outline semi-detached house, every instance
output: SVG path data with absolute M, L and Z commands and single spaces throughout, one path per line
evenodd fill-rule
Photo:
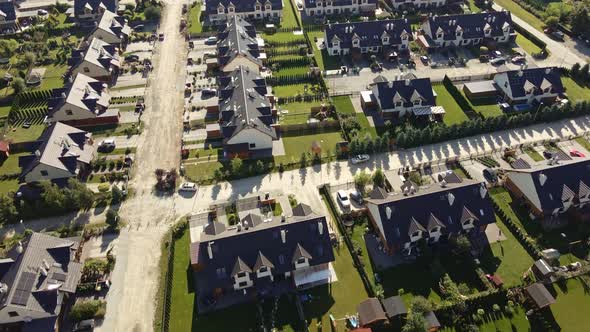
M 215 25 L 222 23 L 235 16 L 245 19 L 252 20 L 267 20 L 271 19 L 275 20 L 279 20 L 282 14 L 283 2 L 282 0 L 209 0 L 205 2 L 206 10 L 206 16 L 210 23 Z
M 191 225 L 190 257 L 196 285 L 197 310 L 201 313 L 208 312 L 232 305 L 250 301 L 266 296 L 276 296 L 299 289 L 305 289 L 330 282 L 333 278 L 334 272 L 330 264 L 334 259 L 328 226 L 325 216 L 316 214 L 310 207 L 303 203 L 293 208 L 292 216 L 267 218 L 253 212 L 249 213 L 241 218 L 236 225 L 230 226 L 214 219 L 205 224 Z
M 388 3 L 391 3 L 392 7 L 396 9 L 411 7 L 420 9 L 431 8 L 435 8 L 443 6 L 454 1 L 440 0 L 392 0 Z
M 107 11 L 115 13 L 117 12 L 119 4 L 119 0 L 74 0 L 74 14 L 76 18 L 80 20 L 91 21 L 96 21 Z
M 109 83 L 114 82 L 119 73 L 120 65 L 120 57 L 118 53 L 118 49 L 116 45 L 112 45 L 97 38 L 90 39 L 88 47 L 72 51 L 72 55 L 69 61 L 71 65 L 71 75 L 74 76 L 80 73 L 98 80 Z
M 349 15 L 374 12 L 377 6 L 377 0 L 304 0 L 303 5 L 304 9 L 303 13 L 308 17 L 319 16 L 342 15 Z
M 96 38 L 110 44 L 119 45 L 123 50 L 129 40 L 132 31 L 127 23 L 127 19 L 114 13 L 106 10 L 102 15 L 97 25 L 89 35 L 87 39 L 89 40 Z
M 478 243 L 484 239 L 487 225 L 495 222 L 495 216 L 491 200 L 485 184 L 472 180 L 460 178 L 455 175 L 448 176 L 439 183 L 420 187 L 409 181 L 404 184 L 399 192 L 389 193 L 379 187 L 372 191 L 367 201 L 367 205 L 370 219 L 380 240 L 388 254 L 414 255 L 419 242 L 424 241 L 428 244 L 446 243 L 450 239 L 464 233 L 474 243 Z
M 531 68 L 502 72 L 494 76 L 494 82 L 501 91 L 505 101 L 511 104 L 530 104 L 541 103 L 550 104 L 554 102 L 559 96 L 565 92 L 561 79 L 561 73 L 559 69 L 552 67 L 544 68 Z
M 262 58 L 265 57 L 257 38 L 255 27 L 243 19 L 238 17 L 233 17 L 228 21 L 226 29 L 218 35 L 219 41 L 217 45 L 218 63 L 221 71 L 228 73 L 234 71 L 237 67 L 242 66 L 248 67 L 253 72 L 258 73 L 263 65 Z
M 359 22 L 328 24 L 325 31 L 325 44 L 329 55 L 347 55 L 355 52 L 362 53 L 375 53 L 391 51 L 403 51 L 408 49 L 408 45 L 412 39 L 412 32 L 410 24 L 407 19 L 398 19 L 394 20 L 377 20 L 373 21 Z
M 456 46 L 479 45 L 485 42 L 502 43 L 506 43 L 512 41 L 516 36 L 512 27 L 512 21 L 510 12 L 504 11 L 500 12 L 496 12 L 456 15 L 434 16 L 427 18 L 421 27 L 423 34 L 417 39 L 425 47 L 433 49 L 443 47 Z

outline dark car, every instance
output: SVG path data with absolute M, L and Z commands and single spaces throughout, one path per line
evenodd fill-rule
M 543 150 L 543 155 L 546 159 L 550 159 L 554 157 L 555 155 L 555 153 L 550 151 L 545 150 L 544 152 Z
M 81 331 L 93 331 L 95 326 L 95 322 L 94 319 L 90 319 L 86 320 L 83 320 L 74 325 L 73 330 L 74 332 Z
M 127 62 L 135 62 L 139 61 L 139 56 L 135 54 L 132 54 L 125 56 L 124 60 Z

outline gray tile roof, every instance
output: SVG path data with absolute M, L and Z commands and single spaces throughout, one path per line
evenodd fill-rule
M 1 277 L 2 286 L 6 285 L 6 292 L 1 298 L 2 306 L 0 313 L 0 324 L 26 321 L 28 317 L 33 320 L 50 318 L 58 316 L 61 309 L 61 303 L 65 293 L 74 293 L 80 279 L 82 264 L 74 261 L 75 253 L 79 245 L 78 239 L 63 239 L 39 233 L 33 233 L 22 245 L 22 254 L 17 247 L 9 254 L 14 260 L 9 269 Z
M 551 93 L 562 93 L 565 91 L 561 80 L 561 74 L 559 69 L 552 67 L 546 67 L 544 68 L 529 68 L 521 70 L 514 70 L 496 74 L 500 77 L 503 76 L 507 76 L 507 82 L 508 86 L 500 86 L 500 88 L 505 89 L 509 87 L 513 98 L 517 98 L 526 96 L 527 92 L 530 88 L 534 89 L 533 95 L 541 95 L 545 93 L 543 90 L 547 87 L 551 86 Z
M 444 40 L 455 40 L 457 37 L 457 32 L 461 30 L 463 39 L 485 38 L 485 29 L 490 29 L 492 37 L 504 36 L 504 29 L 507 25 L 511 30 L 512 21 L 510 12 L 503 11 L 501 12 L 475 13 L 471 14 L 436 16 L 430 16 L 427 22 L 433 35 L 429 37 L 435 38 L 438 31 L 444 32 Z
M 104 69 L 104 70 L 109 71 L 113 68 L 120 68 L 120 58 L 115 46 L 107 43 L 97 38 L 92 38 L 87 49 L 74 50 L 69 61 L 73 67 L 77 67 L 81 62 L 86 61 Z
M 302 203 L 300 203 L 292 209 L 292 212 L 294 216 L 307 216 L 313 213 L 313 211 L 309 205 Z
M 256 31 L 253 25 L 252 25 L 243 19 L 238 17 L 234 17 L 228 21 L 226 29 L 221 33 L 219 35 L 219 41 L 217 45 L 218 52 L 219 64 L 223 66 L 229 63 L 239 55 L 243 56 L 260 66 L 262 66 L 262 60 L 259 59 L 260 51 L 256 37 Z
M 383 46 L 398 45 L 402 43 L 402 35 L 405 34 L 409 40 L 412 40 L 412 31 L 410 23 L 407 19 L 395 19 L 391 20 L 377 20 L 361 22 L 355 22 L 328 24 L 325 33 L 327 46 L 331 48 L 336 37 L 340 43 L 340 48 L 353 48 L 353 39 L 359 39 L 359 47 L 366 47 Z M 389 37 L 389 44 L 385 45 L 381 42 L 384 36 Z
M 69 172 L 73 176 L 77 175 L 78 163 L 90 164 L 95 154 L 95 150 L 90 143 L 92 134 L 59 122 L 57 122 L 46 128 L 38 140 L 39 146 L 34 154 L 20 157 L 19 164 L 23 169 L 21 177 L 25 176 L 35 167 L 40 164 L 46 165 Z
M 248 128 L 253 128 L 264 134 L 276 139 L 277 135 L 275 128 L 271 126 L 274 122 L 272 111 L 272 106 L 266 95 L 268 92 L 265 80 L 252 71 L 245 67 L 240 66 L 227 76 L 223 77 L 219 79 L 220 87 L 219 103 L 221 128 L 223 135 L 226 140 L 234 136 L 242 130 Z
M 88 111 L 88 117 L 93 118 L 98 116 L 106 111 L 110 104 L 110 95 L 107 91 L 107 85 L 95 79 L 80 73 L 75 77 L 74 81 L 65 88 L 54 89 L 48 104 L 49 109 L 48 114 L 50 117 L 64 105 L 68 104 L 82 109 Z
M 126 38 L 130 35 L 132 31 L 128 24 L 126 19 L 122 16 L 117 15 L 113 12 L 107 10 L 103 14 L 100 19 L 96 29 L 102 30 L 120 39 Z

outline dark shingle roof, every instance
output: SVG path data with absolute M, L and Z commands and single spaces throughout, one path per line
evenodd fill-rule
M 283 8 L 283 4 L 281 0 L 209 0 L 206 3 L 206 14 L 217 14 L 217 9 L 220 3 L 227 9 L 232 3 L 235 7 L 235 13 L 248 12 L 253 12 L 257 1 L 261 4 L 261 10 L 264 11 L 265 9 L 265 3 L 268 1 L 272 4 L 272 10 L 279 10 Z
M 369 195 L 370 198 L 375 199 L 384 199 L 386 198 L 388 194 L 386 190 L 380 187 L 376 186 L 375 186 Z
M 218 36 L 220 41 L 217 45 L 218 53 L 218 61 L 221 66 L 226 65 L 239 55 L 244 56 L 251 61 L 261 66 L 263 62 L 259 59 L 260 51 L 256 37 L 256 32 L 255 27 L 247 22 L 243 19 L 238 17 L 234 17 L 228 21 L 226 29 Z
M 401 37 L 403 33 L 408 34 L 408 40 L 412 40 L 412 32 L 410 24 L 407 19 L 398 19 L 394 20 L 380 20 L 361 22 L 339 23 L 326 25 L 326 42 L 328 47 L 332 47 L 332 41 L 335 36 L 339 39 L 341 48 L 352 48 L 352 41 L 355 37 L 360 39 L 360 47 L 382 46 L 382 38 L 386 33 L 389 37 L 389 45 L 394 45 L 401 44 L 402 40 Z
M 102 3 L 105 9 L 111 12 L 117 12 L 117 6 L 118 0 L 74 0 L 74 10 L 75 16 L 84 15 L 85 11 L 84 10 L 87 5 L 92 9 L 92 13 L 98 13 L 98 10 Z
M 583 160 L 578 162 L 571 162 L 563 164 L 549 165 L 539 165 L 532 169 L 518 170 L 507 170 L 507 175 L 511 180 L 528 199 L 538 208 L 546 213 L 552 213 L 555 209 L 563 207 L 564 198 L 573 198 L 578 200 L 582 197 L 586 197 L 589 193 L 588 188 L 590 185 L 590 160 Z
M 15 21 L 16 19 L 16 15 L 14 1 L 10 0 L 5 2 L 0 2 L 0 15 L 4 16 L 5 21 Z
M 549 67 L 545 68 L 529 68 L 521 70 L 513 70 L 498 74 L 499 75 L 507 75 L 508 83 L 513 98 L 524 97 L 528 88 L 534 87 L 535 90 L 534 95 L 540 95 L 544 93 L 543 90 L 548 84 L 551 85 L 551 89 L 552 93 L 563 93 L 564 91 L 563 85 L 561 79 L 560 71 L 553 67 Z M 507 88 L 505 86 L 500 88 Z
M 383 321 L 387 320 L 387 318 L 379 300 L 376 298 L 369 298 L 362 302 L 357 306 L 357 310 L 359 319 L 360 326 L 362 327 Z
M 400 97 L 404 107 L 412 107 L 412 99 L 419 97 L 422 99 L 421 106 L 435 106 L 435 100 L 431 83 L 430 78 L 420 78 L 416 79 L 411 79 L 385 82 L 373 84 L 372 91 L 374 95 L 377 99 L 382 110 L 395 108 L 394 97 Z
M 399 296 L 393 296 L 388 298 L 387 298 L 382 301 L 386 313 L 389 318 L 392 318 L 397 316 L 402 315 L 407 313 L 407 308 L 403 301 L 403 299 Z
M 313 213 L 313 212 L 310 206 L 306 204 L 302 203 L 300 203 L 292 209 L 293 215 L 296 216 L 307 216 Z
M 252 269 L 238 256 L 236 260 L 236 262 L 232 271 L 231 277 L 232 276 L 233 278 L 236 274 L 244 272 L 251 273 L 252 271 Z
M 229 139 L 245 128 L 253 128 L 273 138 L 277 137 L 276 131 L 271 125 L 274 121 L 270 102 L 266 96 L 267 92 L 267 88 L 265 80 L 252 71 L 245 67 L 240 66 L 227 76 L 220 78 L 219 81 L 220 90 L 219 97 L 219 102 L 221 130 L 224 138 Z
M 233 290 L 233 281 L 231 275 L 239 257 L 245 266 L 249 267 L 254 271 L 262 265 L 270 267 L 273 275 L 280 275 L 294 270 L 293 258 L 298 257 L 308 257 L 310 267 L 330 262 L 334 259 L 326 218 L 312 213 L 311 216 L 291 218 L 284 222 L 278 217 L 246 230 L 242 227 L 240 231 L 235 228 L 228 228 L 225 232 L 213 236 L 201 233 L 198 241 L 191 244 L 191 262 L 205 267 L 195 274 L 198 296 L 208 296 L 217 288 Z M 268 284 L 254 276 L 254 287 L 264 288 Z M 241 269 L 245 269 L 240 262 Z M 212 258 L 208 257 L 210 251 Z
M 428 22 L 432 34 L 431 37 L 435 37 L 439 30 L 442 30 L 444 34 L 444 40 L 454 40 L 457 38 L 456 34 L 458 30 L 462 31 L 462 39 L 485 38 L 484 29 L 491 28 L 491 37 L 503 36 L 506 23 L 509 27 L 512 23 L 510 12 L 494 12 L 456 15 L 434 16 L 429 17 Z
M 465 180 L 461 183 L 448 184 L 444 187 L 434 184 L 427 187 L 421 187 L 415 194 L 401 195 L 403 194 L 390 195 L 384 199 L 367 199 L 368 204 L 377 204 L 379 216 L 383 225 L 383 230 L 387 243 L 395 247 L 400 247 L 405 243 L 410 241 L 410 235 L 417 230 L 431 229 L 435 225 L 440 226 L 444 232 L 456 233 L 462 229 L 460 222 L 466 207 L 470 211 L 474 211 L 475 216 L 473 224 L 475 228 L 495 222 L 495 218 L 492 204 L 484 184 L 473 180 Z M 386 216 L 391 214 L 391 220 Z
M 332 6 L 334 7 L 343 6 L 351 6 L 352 4 L 352 0 L 333 0 L 332 2 Z M 305 0 L 304 3 L 305 8 L 316 8 L 317 4 L 316 0 Z M 377 0 L 368 0 L 366 4 L 377 4 Z
M 537 282 L 529 286 L 525 289 L 526 292 L 537 306 L 540 308 L 543 308 L 552 304 L 556 302 L 556 300 L 542 283 Z
M 58 316 L 62 299 L 65 293 L 74 293 L 81 276 L 82 265 L 74 260 L 75 254 L 79 244 L 78 239 L 62 239 L 39 233 L 33 233 L 23 244 L 23 250 L 21 254 L 15 249 L 9 254 L 14 261 L 9 268 L 1 277 L 1 283 L 7 286 L 7 293 L 2 300 L 2 306 L 0 310 L 0 323 L 10 323 L 21 322 L 28 316 L 34 321 L 41 319 L 50 319 Z M 19 314 L 14 316 L 13 312 Z

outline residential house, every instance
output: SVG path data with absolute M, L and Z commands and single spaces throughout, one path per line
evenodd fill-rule
M 81 277 L 82 264 L 77 261 L 76 256 L 79 246 L 79 238 L 59 238 L 40 233 L 32 233 L 27 239 L 17 244 L 15 248 L 9 251 L 6 258 L 0 259 L 0 301 L 2 305 L 0 309 L 0 330 L 5 331 L 41 332 L 57 330 L 58 321 L 63 315 L 62 307 L 75 296 L 76 289 Z
M 569 162 L 552 159 L 545 163 L 539 164 L 527 169 L 505 169 L 506 180 L 504 185 L 516 198 L 522 199 L 530 211 L 530 217 L 535 218 L 556 217 L 570 210 L 586 208 L 590 200 L 590 160 L 574 161 Z
M 560 69 L 552 67 L 544 68 L 530 68 L 508 71 L 494 75 L 494 81 L 504 97 L 505 101 L 511 104 L 534 104 L 538 103 L 551 104 L 565 91 L 561 79 Z
M 99 80 L 109 83 L 115 81 L 119 73 L 120 63 L 120 58 L 117 47 L 97 38 L 92 38 L 89 43 L 88 47 L 82 49 L 74 50 L 70 59 L 71 69 L 71 75 L 74 76 L 80 73 Z
M 65 180 L 74 177 L 88 169 L 90 162 L 95 158 L 95 149 L 91 137 L 92 134 L 59 122 L 57 122 L 47 127 L 38 140 L 33 154 L 19 157 L 19 165 L 22 169 L 20 180 L 28 183 L 46 180 L 52 181 L 61 180 Z
M 377 7 L 377 0 L 303 0 L 303 12 L 307 17 L 319 16 L 342 15 L 366 14 L 373 13 Z
M 434 8 L 441 7 L 450 3 L 454 1 L 442 0 L 390 0 L 389 2 L 393 8 L 397 9 L 414 8 L 419 9 Z
M 249 67 L 240 66 L 228 75 L 219 79 L 219 124 L 223 139 L 224 150 L 227 156 L 232 157 L 237 156 L 245 158 L 256 155 L 271 155 L 274 140 L 278 139 L 275 123 L 276 110 L 274 106 L 274 99 L 270 94 L 270 90 L 267 86 L 264 78 L 258 76 L 256 72 L 250 71 Z
M 125 49 L 132 31 L 125 18 L 109 11 L 105 11 L 102 15 L 97 25 L 89 35 L 88 40 L 96 38 L 110 44 L 118 45 L 121 49 Z
M 413 39 L 410 23 L 407 19 L 396 19 L 394 20 L 379 20 L 360 22 L 346 23 L 328 24 L 325 31 L 325 44 L 329 55 L 346 55 L 354 52 L 363 54 L 368 53 L 376 53 L 394 51 L 407 51 L 409 42 Z
M 226 21 L 231 17 L 236 16 L 244 19 L 253 20 L 274 20 L 278 21 L 282 15 L 283 1 L 281 0 L 208 0 L 205 4 L 206 8 L 205 13 L 207 18 L 211 24 L 220 24 Z
M 424 241 L 431 245 L 447 242 L 451 238 L 465 233 L 474 245 L 484 245 L 485 231 L 487 225 L 495 222 L 494 210 L 485 184 L 472 180 L 448 176 L 441 182 L 427 186 L 420 187 L 410 181 L 405 182 L 399 192 L 391 194 L 380 188 L 373 190 L 367 200 L 367 205 L 370 219 L 384 248 L 388 254 L 415 255 L 415 249 L 419 242 Z
M 380 80 L 371 85 L 371 90 L 361 92 L 361 104 L 365 109 L 372 108 L 376 108 L 383 118 L 392 119 L 397 119 L 408 115 L 433 117 L 431 118 L 441 120 L 445 112 L 444 108 L 440 106 L 436 106 L 436 95 L 433 89 L 429 78 L 413 78 L 415 79 L 396 80 L 394 81 Z
M 108 11 L 112 13 L 116 13 L 118 9 L 119 1 L 117 0 L 74 0 L 74 14 L 77 19 L 87 21 L 97 21 L 104 13 Z
M 17 18 L 15 8 L 15 3 L 11 0 L 0 0 L 0 34 L 5 33 L 10 33 L 14 32 Z
M 204 225 L 200 220 L 191 224 L 190 231 L 191 236 L 190 255 L 196 285 L 197 311 L 202 313 L 220 309 L 231 305 L 250 301 L 267 296 L 276 296 L 299 289 L 305 289 L 333 281 L 336 276 L 331 264 L 334 259 L 326 216 L 316 214 L 310 207 L 303 203 L 293 208 L 292 215 L 266 217 L 251 211 L 240 217 L 237 225 L 231 226 L 214 219 L 210 220 Z
M 485 44 L 506 43 L 512 41 L 516 36 L 512 27 L 512 21 L 510 12 L 503 11 L 501 12 L 493 12 L 470 14 L 438 16 L 434 15 L 425 20 L 421 27 L 423 34 L 418 37 L 418 42 L 425 47 L 432 49 L 443 47 L 476 45 Z
M 111 124 L 118 124 L 120 115 L 118 109 L 109 109 L 110 97 L 106 83 L 104 83 L 80 73 L 75 77 L 74 81 L 63 88 L 54 89 L 48 103 L 48 111 L 46 122 L 61 122 L 79 127 L 84 126 Z
M 219 35 L 219 41 L 217 45 L 218 63 L 222 71 L 228 73 L 233 71 L 240 66 L 248 67 L 253 72 L 258 73 L 263 65 L 262 60 L 264 56 L 257 40 L 255 27 L 243 19 L 238 17 L 233 17 L 228 21 L 226 29 Z

